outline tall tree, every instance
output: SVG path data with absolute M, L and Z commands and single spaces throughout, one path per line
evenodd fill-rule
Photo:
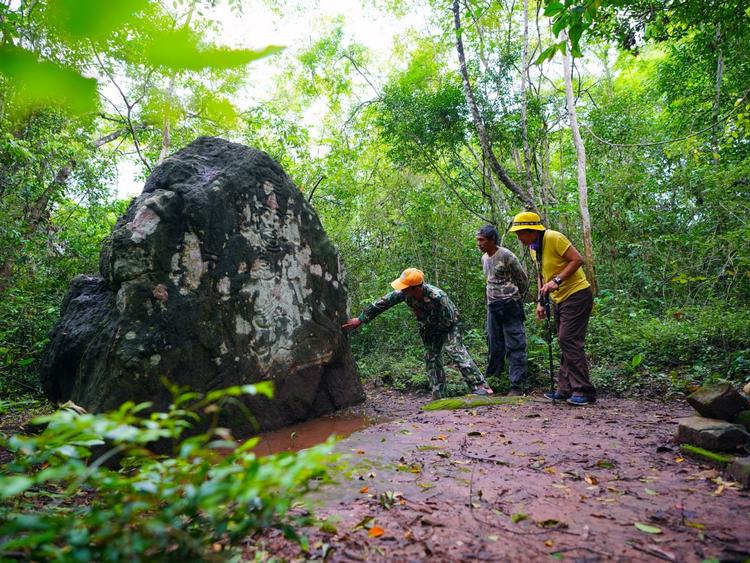
M 580 133 L 573 89 L 572 78 L 572 58 L 569 54 L 571 49 L 563 49 L 563 63 L 567 113 L 576 153 L 577 177 L 579 210 L 581 221 L 584 249 L 584 267 L 595 296 L 597 292 L 597 281 L 595 273 L 594 255 L 588 199 L 588 190 L 586 168 L 586 152 L 584 143 Z
M 487 160 L 492 171 L 506 188 L 517 197 L 520 202 L 526 209 L 536 211 L 537 208 L 528 190 L 523 188 L 514 182 L 505 169 L 500 163 L 494 151 L 482 118 L 479 111 L 469 77 L 463 46 L 459 0 L 453 0 L 453 11 L 456 48 L 459 61 L 460 72 L 462 77 L 465 97 L 471 113 L 474 125 L 484 156 Z

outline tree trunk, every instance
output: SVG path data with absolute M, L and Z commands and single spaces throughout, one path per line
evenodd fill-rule
M 533 200 L 537 199 L 535 193 L 531 172 L 531 154 L 528 137 L 527 86 L 528 64 L 529 28 L 529 18 L 528 16 L 529 4 L 528 0 L 524 0 L 523 29 L 523 39 L 521 73 L 521 106 L 520 110 L 521 124 L 521 131 L 524 161 L 524 170 L 526 186 L 527 191 Z
M 722 40 L 721 31 L 721 24 L 717 23 L 715 38 L 715 47 L 717 51 L 717 60 L 714 104 L 712 110 L 712 133 L 711 137 L 712 151 L 712 158 L 714 166 L 718 168 L 719 164 L 719 138 L 720 134 L 719 119 L 721 95 L 721 90 L 724 66 L 723 51 L 721 44 Z
M 472 115 L 473 120 L 483 153 L 489 164 L 492 171 L 498 178 L 519 200 L 527 210 L 537 211 L 536 207 L 529 194 L 512 180 L 497 159 L 494 153 L 488 136 L 480 115 L 469 80 L 461 35 L 460 11 L 458 0 L 453 0 L 454 21 L 456 37 L 456 43 L 465 96 Z
M 585 147 L 582 140 L 578 124 L 572 85 L 572 60 L 569 54 L 570 48 L 569 43 L 564 53 L 563 66 L 567 108 L 571 131 L 576 151 L 577 161 L 577 172 L 579 203 L 579 208 L 582 224 L 584 251 L 584 266 L 586 274 L 595 295 L 597 294 L 597 282 L 595 273 L 593 247 L 590 217 L 588 206 L 588 195 L 586 173 L 586 156 Z
M 49 205 L 52 198 L 58 190 L 64 189 L 77 162 L 71 160 L 68 164 L 59 169 L 52 181 L 43 192 L 28 209 L 24 218 L 24 238 L 30 238 L 42 225 L 46 225 L 50 212 Z M 13 254 L 0 263 L 0 296 L 10 286 L 13 276 L 15 262 Z M 92 141 L 92 147 L 97 148 L 103 145 L 131 132 L 131 128 L 124 128 Z M 23 252 L 22 248 L 17 250 L 16 254 Z

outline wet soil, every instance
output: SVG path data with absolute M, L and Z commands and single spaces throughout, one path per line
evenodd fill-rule
M 287 451 L 297 451 L 324 442 L 331 434 L 343 439 L 356 431 L 395 419 L 408 416 L 423 403 L 423 397 L 413 394 L 403 393 L 390 389 L 370 387 L 367 393 L 368 400 L 360 404 L 336 412 L 329 415 L 261 434 L 259 443 L 254 449 L 261 456 Z
M 353 412 L 368 419 L 391 419 L 362 429 L 339 442 L 337 449 L 349 458 L 350 469 L 337 475 L 337 484 L 324 487 L 312 498 L 319 525 L 305 530 L 309 543 L 308 553 L 271 531 L 247 544 L 245 555 L 296 560 L 359 561 L 634 561 L 743 561 L 750 556 L 750 494 L 726 479 L 721 471 L 682 456 L 673 439 L 677 427 L 676 418 L 692 414 L 685 404 L 606 398 L 584 408 L 527 397 L 514 404 L 487 406 L 463 410 L 426 412 L 420 409 L 430 398 L 371 388 L 366 403 Z

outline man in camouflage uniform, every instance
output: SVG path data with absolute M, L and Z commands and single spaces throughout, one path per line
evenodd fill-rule
M 528 277 L 517 257 L 509 250 L 498 245 L 498 233 L 494 226 L 486 225 L 476 233 L 477 247 L 484 253 L 481 259 L 484 273 L 487 279 L 486 293 L 487 307 L 488 362 L 486 377 L 502 375 L 507 356 L 511 387 L 508 395 L 522 395 L 527 372 L 527 349 L 524 320 L 523 298 L 529 286 Z
M 425 347 L 425 359 L 428 377 L 434 398 L 444 397 L 447 393 L 446 378 L 441 356 L 443 348 L 451 360 L 456 363 L 467 385 L 473 393 L 487 395 L 493 393 L 463 344 L 461 326 L 458 310 L 445 292 L 434 286 L 424 283 L 424 274 L 416 268 L 409 268 L 402 273 L 400 277 L 391 283 L 394 291 L 380 298 L 368 307 L 357 317 L 348 320 L 341 328 L 348 329 L 355 329 L 371 320 L 394 305 L 404 302 L 411 308 L 419 324 L 419 332 Z

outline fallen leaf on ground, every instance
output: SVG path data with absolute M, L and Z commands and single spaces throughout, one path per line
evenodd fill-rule
M 322 532 L 334 535 L 338 533 L 336 526 L 331 523 L 327 521 L 325 521 L 321 523 L 319 528 Z
M 370 537 L 379 537 L 383 535 L 385 531 L 384 529 L 376 525 L 371 527 L 368 533 L 369 538 Z
M 584 477 L 584 481 L 590 485 L 597 485 L 598 483 L 598 479 L 594 476 L 586 474 Z
M 370 528 L 375 517 L 371 516 L 367 516 L 364 518 L 351 529 L 353 531 L 364 528 Z
M 639 530 L 649 534 L 661 534 L 662 530 L 658 527 L 652 526 L 638 522 L 635 522 L 634 525 Z
M 367 486 L 365 486 L 361 488 L 359 492 L 363 494 L 365 494 L 369 492 L 369 487 Z
M 645 488 L 644 491 L 645 489 L 646 494 L 653 496 L 657 496 L 658 494 L 657 492 L 649 488 Z
M 568 528 L 567 524 L 556 519 L 550 519 L 552 518 L 541 521 L 536 521 L 536 525 L 542 528 L 548 529 L 553 528 Z

